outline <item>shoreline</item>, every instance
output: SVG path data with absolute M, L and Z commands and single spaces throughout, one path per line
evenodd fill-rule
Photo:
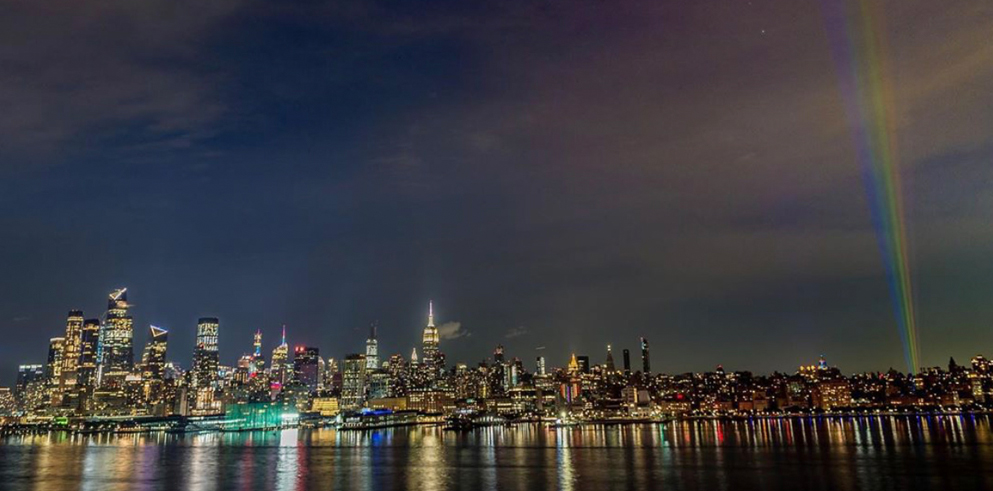
M 741 422 L 753 420 L 796 420 L 904 418 L 982 416 L 993 416 L 993 410 L 981 411 L 951 411 L 947 412 L 919 411 L 905 412 L 897 411 L 873 412 L 808 413 L 735 415 L 697 415 L 672 417 L 660 420 L 646 419 L 612 419 L 578 420 L 563 424 L 552 421 L 510 421 L 497 425 L 479 425 L 468 429 L 468 431 L 484 428 L 535 425 L 557 430 L 582 427 L 615 426 L 666 425 L 673 423 L 690 422 L 726 421 Z M 77 429 L 37 424 L 0 426 L 0 438 L 9 436 L 29 434 L 62 433 L 74 435 L 107 435 L 158 434 L 187 435 L 214 433 L 230 433 L 275 432 L 290 429 L 334 429 L 338 431 L 357 432 L 397 428 L 409 428 L 421 426 L 444 427 L 442 422 L 398 422 L 394 424 L 377 423 L 366 426 L 348 425 L 288 425 L 277 427 L 235 429 L 211 429 L 141 428 L 107 429 Z

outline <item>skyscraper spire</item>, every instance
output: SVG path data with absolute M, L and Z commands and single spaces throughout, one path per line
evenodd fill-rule
M 283 325 L 282 326 L 282 336 L 281 345 L 286 345 L 286 328 L 285 324 Z
M 429 300 L 429 306 L 428 325 L 423 329 L 422 342 L 422 347 L 423 365 L 434 368 L 438 361 L 439 333 L 434 321 L 433 308 L 433 302 Z M 435 373 L 431 370 L 432 375 Z

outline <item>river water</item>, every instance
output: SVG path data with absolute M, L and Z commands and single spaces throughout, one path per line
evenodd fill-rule
M 331 429 L 188 435 L 68 435 L 57 433 L 6 437 L 0 441 L 0 490 L 190 490 L 415 489 L 421 491 L 445 489 L 539 489 L 806 490 L 993 489 L 993 433 L 990 416 L 933 416 L 917 417 L 762 419 L 742 421 L 680 421 L 656 425 L 594 426 L 554 429 L 538 425 L 478 429 L 464 434 L 425 427 L 342 433 Z

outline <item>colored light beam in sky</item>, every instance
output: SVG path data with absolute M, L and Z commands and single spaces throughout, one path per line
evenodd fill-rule
M 919 350 L 912 282 L 908 254 L 906 224 L 895 140 L 893 91 L 888 76 L 885 30 L 881 0 L 820 0 L 838 74 L 839 84 L 863 177 L 872 219 L 886 272 L 892 305 L 903 345 L 906 362 L 910 371 L 917 374 L 919 366 Z

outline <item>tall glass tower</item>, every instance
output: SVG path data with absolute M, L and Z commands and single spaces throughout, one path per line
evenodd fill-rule
M 100 333 L 98 351 L 99 362 L 98 381 L 99 385 L 120 385 L 131 371 L 133 367 L 134 356 L 133 351 L 133 318 L 128 314 L 129 306 L 127 299 L 127 288 L 121 288 L 110 293 L 108 300 L 108 306 L 103 325 Z
M 198 320 L 196 343 L 193 362 L 193 386 L 197 388 L 211 388 L 218 378 L 219 355 L 218 350 L 218 338 L 219 322 L 217 318 L 205 317 Z
M 151 406 L 161 401 L 163 395 L 164 377 L 168 336 L 167 330 L 154 326 L 150 326 L 149 339 L 145 346 L 142 357 L 142 376 L 145 399 Z
M 63 342 L 59 386 L 61 391 L 65 391 L 75 386 L 77 379 L 77 371 L 79 366 L 83 324 L 84 323 L 83 312 L 79 310 L 73 310 L 68 313 L 65 335 Z
M 366 366 L 367 370 L 377 370 L 379 367 L 378 346 L 377 333 L 377 326 L 375 322 L 370 325 L 370 336 L 366 342 Z

